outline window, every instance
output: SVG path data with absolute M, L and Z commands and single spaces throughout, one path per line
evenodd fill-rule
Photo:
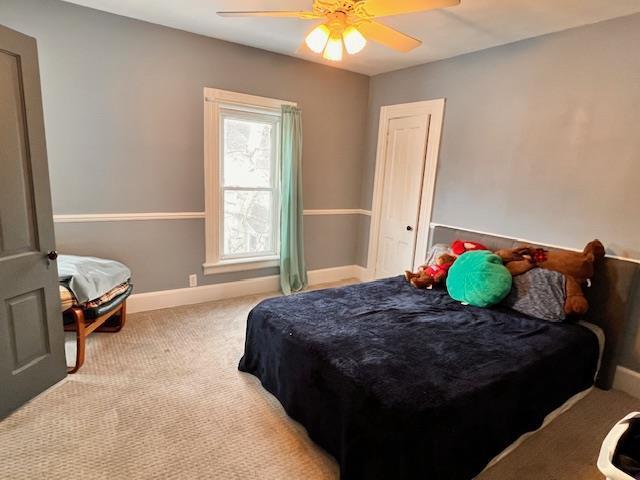
M 221 160 L 221 187 L 223 200 L 220 206 L 222 219 L 221 226 L 221 259 L 262 256 L 273 256 L 278 254 L 279 211 L 278 206 L 278 158 L 279 116 L 239 112 L 223 109 L 221 113 L 221 135 L 222 139 Z
M 289 102 L 205 88 L 205 160 L 206 260 L 204 264 L 204 273 L 216 273 L 278 266 L 280 210 L 279 206 L 280 150 L 280 106 Z

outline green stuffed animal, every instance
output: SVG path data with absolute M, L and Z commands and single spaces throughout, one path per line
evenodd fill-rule
M 452 298 L 463 303 L 479 307 L 488 307 L 496 304 L 503 300 L 510 292 L 512 284 L 512 275 L 504 265 L 500 257 L 488 251 L 470 251 L 461 255 L 450 268 L 446 282 L 447 290 Z

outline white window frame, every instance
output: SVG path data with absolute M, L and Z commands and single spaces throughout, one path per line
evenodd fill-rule
M 223 228 L 222 207 L 223 190 L 221 186 L 222 170 L 221 154 L 222 142 L 222 129 L 221 118 L 225 110 L 236 110 L 240 112 L 255 113 L 280 117 L 282 105 L 298 105 L 294 102 L 286 101 L 210 88 L 204 88 L 204 148 L 205 204 L 205 244 L 206 254 L 203 266 L 204 274 L 214 274 L 274 267 L 279 265 L 279 244 L 278 233 L 276 229 L 276 245 L 272 254 L 256 256 L 245 256 L 233 258 L 223 258 L 221 248 L 221 237 Z M 279 182 L 279 147 L 280 135 L 278 133 L 276 151 L 278 157 L 275 173 L 274 181 Z M 274 224 L 279 225 L 279 199 L 274 199 Z

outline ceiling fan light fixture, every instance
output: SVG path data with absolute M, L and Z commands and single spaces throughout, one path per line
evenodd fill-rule
M 329 38 L 323 53 L 323 57 L 328 60 L 338 62 L 342 60 L 343 52 L 343 44 L 342 39 L 340 34 L 332 33 Z
M 306 37 L 305 42 L 309 49 L 318 54 L 323 52 L 330 36 L 330 30 L 326 24 L 322 24 L 313 29 Z
M 342 34 L 346 51 L 350 54 L 355 54 L 359 52 L 366 46 L 367 42 L 366 38 L 362 35 L 358 29 L 352 25 L 348 25 Z

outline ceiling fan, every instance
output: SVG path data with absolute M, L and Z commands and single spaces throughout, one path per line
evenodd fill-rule
M 314 0 L 311 11 L 238 11 L 216 12 L 222 17 L 283 17 L 307 20 L 324 20 L 321 24 L 314 28 L 306 37 L 305 42 L 309 49 L 318 54 L 322 53 L 324 58 L 334 61 L 341 61 L 343 54 L 343 44 L 348 54 L 356 54 L 364 48 L 368 39 L 401 52 L 407 52 L 421 45 L 421 41 L 376 21 L 375 18 L 423 11 L 448 7 L 458 5 L 461 0 Z

